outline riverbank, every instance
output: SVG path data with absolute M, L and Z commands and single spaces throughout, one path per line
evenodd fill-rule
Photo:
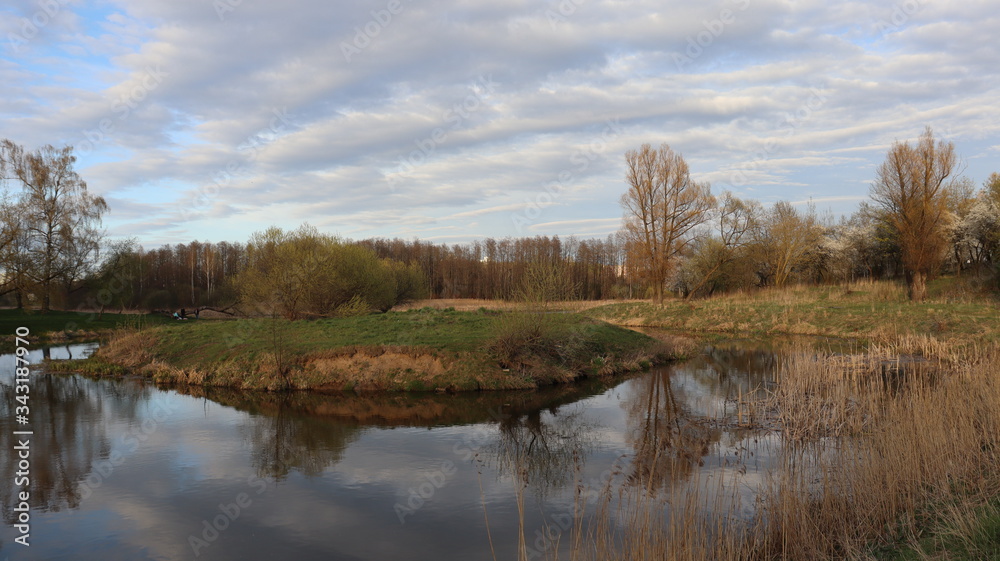
M 27 326 L 30 333 L 27 339 L 32 345 L 43 345 L 75 341 L 91 341 L 110 335 L 115 329 L 147 327 L 169 323 L 170 319 L 161 315 L 136 313 L 111 313 L 85 312 L 54 310 L 44 313 L 35 310 L 19 309 L 0 309 L 0 341 L 13 348 L 16 329 Z
M 334 391 L 355 390 L 426 391 L 452 391 L 524 389 L 572 381 L 587 376 L 609 376 L 645 369 L 656 363 L 677 358 L 692 350 L 681 343 L 672 345 L 640 333 L 576 314 L 549 314 L 523 317 L 524 325 L 545 324 L 544 333 L 507 334 L 499 346 L 500 332 L 510 328 L 517 313 L 423 309 L 355 317 L 304 321 L 261 319 L 227 320 L 192 320 L 143 329 L 121 330 L 89 359 L 51 365 L 56 369 L 100 376 L 138 375 L 162 383 L 245 389 L 279 390 L 286 389 Z M 513 352 L 504 345 L 515 343 Z
M 903 284 L 890 281 L 860 282 L 844 285 L 796 286 L 722 295 L 705 299 L 670 299 L 660 306 L 647 302 L 614 303 L 584 310 L 585 315 L 621 326 L 664 329 L 683 333 L 764 338 L 780 335 L 802 335 L 862 339 L 878 343 L 895 341 L 902 337 L 928 336 L 959 345 L 1000 342 L 1000 316 L 995 298 L 966 288 L 954 279 L 939 279 L 930 285 L 930 297 L 922 303 L 908 302 Z

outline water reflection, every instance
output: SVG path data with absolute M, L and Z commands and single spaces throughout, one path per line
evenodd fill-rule
M 298 559 L 440 559 L 444 558 L 493 559 L 483 514 L 487 509 L 497 558 L 516 558 L 517 531 L 542 527 L 552 512 L 566 512 L 579 481 L 594 481 L 623 457 L 627 482 L 652 493 L 691 483 L 695 471 L 723 469 L 746 448 L 750 433 L 725 422 L 734 398 L 768 382 L 775 358 L 767 353 L 714 348 L 689 363 L 656 370 L 625 381 L 601 381 L 529 392 L 488 392 L 464 395 L 263 393 L 194 388 L 164 390 L 132 381 L 94 381 L 75 376 L 38 375 L 33 383 L 32 508 L 48 515 L 35 518 L 40 558 L 190 559 L 189 537 L 241 493 L 249 493 L 253 502 L 210 547 L 199 551 L 199 559 L 252 559 L 293 555 Z M 11 451 L 12 390 L 9 375 L 0 387 L 0 445 Z M 11 477 L 0 478 L 5 520 L 10 525 L 14 493 Z M 518 521 L 516 489 L 523 489 L 537 501 Z M 140 446 L 127 450 L 122 440 L 143 427 L 152 428 Z M 126 459 L 109 474 L 100 474 L 101 464 L 122 451 Z M 13 532 L 9 526 L 0 531 L 0 550 L 11 548 Z M 5 452 L 1 465 L 11 474 L 15 459 Z M 254 476 L 267 480 L 266 493 L 249 483 Z M 170 415 L 154 418 L 154 404 L 164 404 Z M 398 504 L 414 507 L 400 524 Z M 83 485 L 99 476 L 99 487 Z
M 583 415 L 571 413 L 558 414 L 561 407 L 606 391 L 615 384 L 607 380 L 591 380 L 581 384 L 547 388 L 526 392 L 487 392 L 455 395 L 430 393 L 326 394 L 307 392 L 280 393 L 250 392 L 212 388 L 182 388 L 183 392 L 202 397 L 252 414 L 243 425 L 243 433 L 259 476 L 283 479 L 294 469 L 309 475 L 318 475 L 339 461 L 345 448 L 369 427 L 438 426 L 485 424 L 498 426 L 496 439 L 482 447 L 483 456 L 495 458 L 493 465 L 508 474 L 524 469 L 524 476 L 538 483 L 538 490 L 563 483 L 572 475 L 572 458 L 580 459 L 590 438 Z
M 174 388 L 179 392 L 206 399 L 256 415 L 276 416 L 284 412 L 296 417 L 313 417 L 363 427 L 428 427 L 471 424 L 494 421 L 513 416 L 519 416 L 547 409 L 554 411 L 560 407 L 606 391 L 622 381 L 588 380 L 582 383 L 540 389 L 532 391 L 500 391 L 453 394 L 421 392 L 405 393 L 387 393 L 251 392 L 222 388 L 180 387 Z
M 333 422 L 326 418 L 297 414 L 288 401 L 279 401 L 268 415 L 251 415 L 242 428 L 244 439 L 251 452 L 252 463 L 259 477 L 271 477 L 280 481 L 286 478 L 292 470 L 297 470 L 308 476 L 317 476 L 340 461 L 347 446 L 358 438 L 362 429 L 355 425 Z
M 3 516 L 6 523 L 13 524 L 15 497 L 22 487 L 14 487 L 14 474 L 17 470 L 18 458 L 12 451 L 22 436 L 14 435 L 12 431 L 34 429 L 30 439 L 30 492 L 33 506 L 46 511 L 58 511 L 79 506 L 80 500 L 76 485 L 88 474 L 92 462 L 108 455 L 109 443 L 104 425 L 101 421 L 103 407 L 100 400 L 91 389 L 76 379 L 65 379 L 43 376 L 31 386 L 30 401 L 31 427 L 19 426 L 14 423 L 14 387 L 6 384 L 0 387 L 0 446 L 5 452 L 0 458 L 0 469 L 4 475 L 0 480 L 0 495 L 3 499 Z
M 553 407 L 546 410 L 537 410 L 521 415 L 508 415 L 500 420 L 496 440 L 483 448 L 486 461 L 497 468 L 498 476 L 515 478 L 523 487 L 530 487 L 538 497 L 544 498 L 552 490 L 566 487 L 573 479 L 598 439 L 598 426 L 579 409 L 570 409 L 562 412 Z
M 627 479 L 630 484 L 640 486 L 651 494 L 664 487 L 687 478 L 695 465 L 703 465 L 702 457 L 709 453 L 710 444 L 718 442 L 722 431 L 704 422 L 701 418 L 693 416 L 678 403 L 676 392 L 671 382 L 671 371 L 662 370 L 636 381 L 632 386 L 631 394 L 623 404 L 627 414 L 628 441 L 633 448 L 631 467 Z
M 135 419 L 135 404 L 149 396 L 151 388 L 131 384 L 98 384 L 76 377 L 59 377 L 35 373 L 30 376 L 29 411 L 30 425 L 21 425 L 16 422 L 15 409 L 16 405 L 13 371 L 15 365 L 13 355 L 5 355 L 0 358 L 0 450 L 0 469 L 4 475 L 0 480 L 3 519 L 8 524 L 13 524 L 15 499 L 20 491 L 28 490 L 31 497 L 31 506 L 45 512 L 58 512 L 67 508 L 77 508 L 81 500 L 79 484 L 90 473 L 93 463 L 108 457 L 111 447 L 105 422 L 108 415 L 124 415 Z M 33 350 L 28 356 L 29 363 L 36 364 L 50 357 L 64 358 L 86 356 L 96 347 L 91 343 Z M 12 452 L 20 439 L 30 439 L 30 466 L 27 489 L 13 484 L 19 458 Z M 30 437 L 14 435 L 14 431 L 32 430 Z

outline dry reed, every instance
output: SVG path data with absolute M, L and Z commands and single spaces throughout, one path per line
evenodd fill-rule
M 737 472 L 715 478 L 713 485 L 678 486 L 657 494 L 637 491 L 636 486 L 603 489 L 587 528 L 576 526 L 569 558 L 573 559 L 762 560 L 868 559 L 876 547 L 914 542 L 922 532 L 939 530 L 942 515 L 952 520 L 946 530 L 968 541 L 977 533 L 977 508 L 1000 495 L 1000 475 L 995 468 L 1000 457 L 1000 350 L 980 348 L 962 355 L 962 360 L 889 361 L 878 355 L 849 357 L 802 351 L 790 355 L 779 367 L 777 390 L 759 394 L 756 409 L 776 416 L 783 436 L 779 462 L 757 489 L 749 517 L 738 492 L 743 483 Z M 930 357 L 943 351 L 930 339 L 879 347 L 879 353 L 916 346 Z M 706 474 L 695 471 L 693 481 L 705 480 Z

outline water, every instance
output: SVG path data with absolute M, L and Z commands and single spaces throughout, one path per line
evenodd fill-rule
M 729 424 L 734 398 L 768 382 L 776 356 L 768 352 L 716 348 L 693 360 L 621 381 L 588 383 L 533 392 L 456 395 L 377 395 L 261 394 L 220 390 L 166 391 L 138 380 L 90 380 L 76 375 L 33 374 L 31 394 L 31 548 L 15 543 L 16 468 L 13 412 L 13 357 L 1 356 L 0 437 L 2 441 L 0 489 L 5 523 L 0 531 L 0 555 L 10 559 L 180 560 L 333 559 L 494 559 L 517 559 L 518 495 L 523 496 L 525 532 L 531 552 L 549 556 L 556 545 L 540 536 L 547 527 L 558 532 L 572 520 L 574 491 L 579 484 L 596 491 L 610 479 L 613 484 L 640 484 L 660 491 L 698 485 L 723 474 L 736 474 L 749 489 L 769 468 L 771 435 Z M 53 359 L 84 355 L 94 347 L 69 346 L 46 351 Z M 31 362 L 41 362 L 42 352 L 34 350 Z

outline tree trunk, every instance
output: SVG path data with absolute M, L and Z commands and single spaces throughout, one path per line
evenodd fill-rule
M 922 302 L 926 297 L 926 281 L 927 275 L 923 272 L 917 272 L 915 271 L 908 275 L 908 292 L 910 300 L 916 302 Z
M 709 272 L 705 274 L 695 287 L 689 291 L 685 297 L 685 300 L 690 300 L 698 290 L 700 290 L 706 283 L 722 266 L 729 261 L 719 261 Z

